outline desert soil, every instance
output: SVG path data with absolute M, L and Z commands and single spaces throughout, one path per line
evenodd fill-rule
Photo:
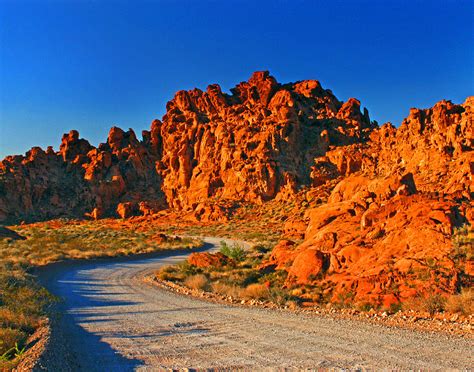
M 51 353 L 56 360 L 42 361 L 41 368 L 48 368 L 48 362 L 55 366 L 62 365 L 63 370 L 106 371 L 181 369 L 262 369 L 344 368 L 455 369 L 470 369 L 474 365 L 472 354 L 474 343 L 471 339 L 437 333 L 433 334 L 370 324 L 357 321 L 258 308 L 248 308 L 208 302 L 166 291 L 143 281 L 144 277 L 163 265 L 172 264 L 184 259 L 189 252 L 175 252 L 144 258 L 105 260 L 89 262 L 73 262 L 52 266 L 40 273 L 40 278 L 51 291 L 62 298 L 55 342 L 67 353 Z M 206 248 L 217 249 L 221 238 L 206 238 Z

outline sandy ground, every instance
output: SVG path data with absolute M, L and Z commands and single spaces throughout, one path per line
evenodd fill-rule
M 155 256 L 87 262 L 76 262 L 52 266 L 40 273 L 40 278 L 51 291 L 62 298 L 56 341 L 68 350 L 67 355 L 55 355 L 55 371 L 61 357 L 63 370 L 110 371 L 181 369 L 278 369 L 359 368 L 379 369 L 383 368 L 416 369 L 471 369 L 474 365 L 473 359 L 474 341 L 460 337 L 426 333 L 369 324 L 350 320 L 336 319 L 258 308 L 247 308 L 207 302 L 173 293 L 144 282 L 143 277 L 163 265 L 176 263 L 184 259 L 189 252 L 174 252 Z M 207 248 L 215 250 L 222 238 L 206 238 Z M 49 368 L 46 360 L 41 368 Z

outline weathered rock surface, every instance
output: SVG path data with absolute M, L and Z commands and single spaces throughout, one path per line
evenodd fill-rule
M 190 265 L 202 268 L 209 267 L 209 266 L 220 267 L 225 266 L 233 261 L 223 254 L 219 252 L 214 253 L 202 252 L 193 253 L 189 256 L 187 261 Z
M 0 220 L 7 221 L 48 219 L 56 217 L 80 217 L 86 214 L 95 219 L 108 215 L 113 215 L 119 203 L 130 202 L 164 201 L 159 173 L 154 169 L 159 156 L 145 141 L 139 142 L 132 130 L 125 132 L 114 126 L 110 131 L 107 142 L 95 148 L 83 139 L 79 139 L 78 131 L 72 131 L 63 137 L 59 152 L 54 152 L 50 147 L 46 152 L 37 147 L 32 149 L 23 156 L 9 156 L 0 163 Z
M 205 92 L 198 89 L 178 92 L 167 106 L 167 112 L 163 119 L 153 121 L 150 131 L 143 131 L 143 139 L 139 141 L 132 130 L 126 132 L 116 127 L 111 128 L 107 142 L 94 148 L 74 130 L 63 136 L 59 152 L 34 148 L 24 156 L 8 156 L 0 165 L 0 220 L 41 219 L 64 216 L 81 216 L 87 213 L 95 218 L 94 208 L 112 216 L 118 204 L 124 202 L 162 204 L 188 211 L 196 211 L 195 217 L 202 221 L 228 218 L 227 202 L 215 202 L 234 200 L 261 203 L 283 193 L 288 197 L 301 186 L 311 184 L 311 171 L 315 157 L 324 156 L 329 147 L 362 143 L 377 124 L 370 122 L 367 110 L 361 113 L 359 100 L 351 99 L 344 103 L 338 100 L 330 90 L 323 89 L 318 81 L 313 80 L 280 85 L 268 72 L 255 72 L 248 82 L 237 84 L 230 95 L 222 92 L 218 85 L 210 85 Z M 144 206 L 141 210 L 146 215 L 151 211 Z
M 454 105 L 447 101 L 438 102 L 432 109 L 422 110 L 412 109 L 409 116 L 398 129 L 388 124 L 372 131 L 368 142 L 329 149 L 325 156 L 315 160 L 321 167 L 314 167 L 312 174 L 314 184 L 319 185 L 338 177 L 342 180 L 334 187 L 326 203 L 307 212 L 304 219 L 307 223 L 303 243 L 298 246 L 286 247 L 281 243 L 276 246 L 266 265 L 288 270 L 287 286 L 315 283 L 327 289 L 322 295 L 331 297 L 332 302 L 346 301 L 376 303 L 386 307 L 416 295 L 427 295 L 435 293 L 454 293 L 462 280 L 473 283 L 468 269 L 472 264 L 472 256 L 463 264 L 458 262 L 453 251 L 452 235 L 455 227 L 473 223 L 473 175 L 474 171 L 473 144 L 473 100 L 471 96 L 463 105 Z M 284 226 L 288 237 L 303 229 L 296 220 Z

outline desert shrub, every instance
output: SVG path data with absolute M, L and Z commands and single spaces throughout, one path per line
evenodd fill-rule
M 460 313 L 467 316 L 474 314 L 474 289 L 470 288 L 463 288 L 459 294 L 452 295 L 446 300 L 445 309 L 447 312 L 454 313 Z
M 185 277 L 195 275 L 199 273 L 200 269 L 195 266 L 191 265 L 187 260 L 185 260 L 181 262 L 176 266 L 178 272 L 183 274 Z
M 156 275 L 159 279 L 164 280 L 173 280 L 177 279 L 176 270 L 177 269 L 173 266 L 169 265 L 161 268 L 157 271 Z
M 369 311 L 374 307 L 371 303 L 367 302 L 360 302 L 362 303 L 357 303 L 355 306 L 357 310 L 364 312 L 368 312 Z
M 258 270 L 248 270 L 248 271 L 244 273 L 244 279 L 242 283 L 243 286 L 248 286 L 252 284 L 257 283 L 258 281 L 261 277 L 261 272 Z
M 439 294 L 434 294 L 426 297 L 424 302 L 424 306 L 426 310 L 431 314 L 429 315 L 433 315 L 437 312 L 439 312 L 443 311 L 446 303 L 446 298 L 442 296 Z
M 238 262 L 240 262 L 244 260 L 247 254 L 245 250 L 240 246 L 236 244 L 232 245 L 234 246 L 229 246 L 226 242 L 222 241 L 221 244 L 220 252 L 226 256 Z
M 229 297 L 238 298 L 240 297 L 243 289 L 235 285 L 232 285 L 220 282 L 213 282 L 211 286 L 213 292 L 217 293 L 221 295 Z
M 258 245 L 253 246 L 253 250 L 257 251 L 256 252 L 264 254 L 271 251 L 272 250 L 272 246 L 268 245 L 260 244 L 256 244 Z
M 275 288 L 270 288 L 269 293 L 269 299 L 273 302 L 278 305 L 284 305 L 288 302 L 298 300 L 287 291 L 283 289 Z
M 30 317 L 23 313 L 18 313 L 8 308 L 4 307 L 0 307 L 0 328 L 8 328 L 17 329 L 31 334 L 38 325 L 37 319 Z
M 403 308 L 406 309 L 418 311 L 427 312 L 431 315 L 433 315 L 437 312 L 442 312 L 445 308 L 446 302 L 446 298 L 439 294 L 431 293 L 424 296 L 418 296 L 411 298 L 407 300 L 403 303 Z
M 452 238 L 454 250 L 454 258 L 458 260 L 461 259 L 470 260 L 474 258 L 474 228 L 471 226 L 466 225 L 455 229 Z
M 288 276 L 288 272 L 285 270 L 276 270 L 274 271 L 269 273 L 262 276 L 262 281 L 266 281 L 270 282 L 272 287 L 282 287 L 284 284 Z
M 208 284 L 208 279 L 205 275 L 201 274 L 196 274 L 198 275 L 194 275 L 187 278 L 186 279 L 184 283 L 188 288 L 199 290 L 205 290 L 208 288 L 209 282 Z
M 246 299 L 254 299 L 259 300 L 268 299 L 269 295 L 269 289 L 263 284 L 254 283 L 247 286 L 242 292 L 242 297 Z
M 335 307 L 341 309 L 346 308 L 350 308 L 354 302 L 355 293 L 352 291 L 348 291 L 346 292 L 342 292 L 337 294 L 336 298 L 337 298 L 336 302 L 334 304 Z
M 390 313 L 394 314 L 402 310 L 402 304 L 399 302 L 395 303 L 391 303 L 389 309 Z

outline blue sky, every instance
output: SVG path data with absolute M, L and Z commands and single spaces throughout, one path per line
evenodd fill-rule
M 379 123 L 390 121 L 398 126 L 411 107 L 429 107 L 444 97 L 458 103 L 474 93 L 473 86 L 474 51 L 473 2 L 468 0 L 352 1 L 289 1 L 189 1 L 47 1 L 0 0 L 0 156 L 24 152 L 34 145 L 59 147 L 61 134 L 75 128 L 94 145 L 105 141 L 109 128 L 114 124 L 126 129 L 131 127 L 140 135 L 142 129 L 148 129 L 152 120 L 164 114 L 166 102 L 180 89 L 204 88 L 211 83 L 219 83 L 225 91 L 249 77 L 254 70 L 268 70 L 281 82 L 309 79 L 319 79 L 324 87 L 332 89 L 339 99 L 357 97 Z

